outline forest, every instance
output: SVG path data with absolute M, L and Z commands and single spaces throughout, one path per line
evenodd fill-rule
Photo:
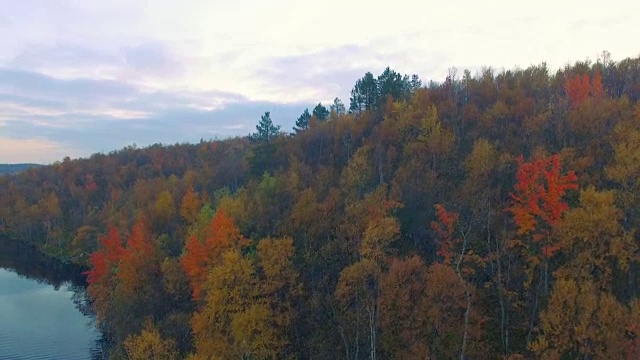
M 22 163 L 18 164 L 0 164 L 0 175 L 15 174 L 30 168 L 35 167 L 41 166 L 43 165 L 35 164 L 29 164 Z
M 613 61 L 606 52 L 596 61 L 580 61 L 555 71 L 542 64 L 523 69 L 450 72 L 444 81 L 424 83 L 415 75 L 404 75 L 387 67 L 378 77 L 369 72 L 356 82 L 347 105 L 340 100 L 302 112 L 291 132 L 277 125 L 267 111 L 257 120 L 256 132 L 249 136 L 196 143 L 126 148 L 0 176 L 0 235 L 36 246 L 43 253 L 86 269 L 88 289 L 101 330 L 109 338 L 111 359 L 157 359 L 640 359 L 640 57 Z

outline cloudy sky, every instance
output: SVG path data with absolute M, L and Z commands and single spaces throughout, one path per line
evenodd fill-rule
M 349 92 L 356 80 L 369 70 L 377 76 L 387 65 L 402 73 L 418 73 L 423 80 L 442 81 L 450 67 L 476 69 L 486 66 L 497 68 L 524 67 L 546 61 L 554 70 L 576 60 L 595 59 L 605 49 L 617 60 L 639 55 L 640 11 L 639 1 L 471 1 L 398 0 L 387 2 L 340 0 L 306 1 L 284 0 L 182 0 L 106 0 L 0 0 L 0 163 L 25 162 L 50 163 L 68 156 L 74 158 L 113 150 L 135 143 L 140 146 L 156 143 L 191 142 L 251 133 L 264 111 L 271 111 L 273 120 L 288 131 L 302 110 L 320 101 L 329 102 L 337 95 L 348 105 Z

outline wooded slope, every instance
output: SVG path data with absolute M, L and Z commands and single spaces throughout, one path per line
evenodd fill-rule
M 150 348 L 168 357 L 213 358 L 366 358 L 370 359 L 461 358 L 640 358 L 640 275 L 637 228 L 640 224 L 640 58 L 613 62 L 605 58 L 595 63 L 577 63 L 553 74 L 543 65 L 497 73 L 488 68 L 478 75 L 452 73 L 444 82 L 423 86 L 417 77 L 402 76 L 389 68 L 377 78 L 368 73 L 355 84 L 348 109 L 337 101 L 328 109 L 321 105 L 300 115 L 293 134 L 280 133 L 266 112 L 252 136 L 221 141 L 132 148 L 30 170 L 14 176 L 0 177 L 0 231 L 36 245 L 45 252 L 91 267 L 89 289 L 103 327 L 115 342 L 114 353 L 125 352 L 132 358 L 148 358 Z

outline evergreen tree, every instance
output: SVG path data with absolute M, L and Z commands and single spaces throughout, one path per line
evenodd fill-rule
M 409 82 L 409 87 L 411 91 L 412 92 L 421 88 L 422 86 L 422 82 L 417 74 L 413 74 L 411 77 L 410 84 Z
M 257 132 L 250 135 L 250 138 L 255 141 L 268 143 L 272 141 L 278 134 L 280 129 L 280 125 L 274 125 L 270 117 L 270 112 L 265 112 L 261 117 L 260 122 L 256 126 Z
M 312 115 L 315 116 L 318 121 L 322 121 L 326 120 L 329 116 L 329 110 L 320 103 L 313 109 Z
M 379 96 L 377 80 L 373 76 L 371 72 L 367 72 L 363 78 L 358 80 L 351 92 L 349 112 L 358 114 L 366 110 L 373 110 L 377 104 Z
M 308 127 L 308 123 L 311 118 L 311 114 L 310 114 L 308 109 L 305 109 L 303 113 L 301 115 L 297 120 L 294 128 L 292 129 L 297 133 L 306 130 Z
M 393 99 L 400 100 L 405 99 L 410 94 L 411 88 L 411 83 L 407 75 L 403 76 L 388 67 L 378 77 L 377 81 L 379 92 L 379 107 L 385 102 L 388 95 L 391 95 Z

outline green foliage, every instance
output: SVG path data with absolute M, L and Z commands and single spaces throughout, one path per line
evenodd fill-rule
M 322 121 L 327 120 L 330 114 L 329 110 L 320 103 L 314 107 L 312 114 L 318 121 Z
M 272 142 L 274 138 L 278 136 L 280 130 L 280 126 L 273 123 L 270 116 L 270 112 L 265 112 L 261 117 L 261 119 L 256 126 L 256 132 L 250 135 L 251 139 L 257 142 L 268 143 Z
M 358 80 L 351 92 L 349 112 L 359 114 L 366 110 L 373 110 L 377 104 L 379 97 L 377 81 L 369 71 L 364 76 L 364 77 Z
M 308 109 L 305 109 L 304 111 L 296 121 L 295 127 L 293 128 L 296 133 L 306 130 L 307 130 L 309 122 L 311 118 L 311 114 L 310 114 Z

